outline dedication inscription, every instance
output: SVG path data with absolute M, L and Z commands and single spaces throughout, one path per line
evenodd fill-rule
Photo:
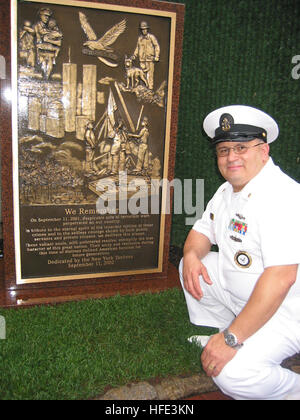
M 52 0 L 47 2 L 14 0 L 13 33 L 16 49 L 13 59 L 13 87 L 14 95 L 13 118 L 15 235 L 17 284 L 112 276 L 140 273 L 161 272 L 164 235 L 166 190 L 161 181 L 167 174 L 169 146 L 176 14 L 139 8 L 73 1 Z
M 24 210 L 24 223 L 26 227 L 22 240 L 24 244 L 22 257 L 23 261 L 22 267 L 24 276 L 44 277 L 49 276 L 54 277 L 71 273 L 84 273 L 89 274 L 103 272 L 107 273 L 115 272 L 117 266 L 118 272 L 127 270 L 132 271 L 132 263 L 134 268 L 141 270 L 158 266 L 158 253 L 157 240 L 159 233 L 159 227 L 156 216 L 139 214 L 135 215 L 101 215 L 86 206 L 80 207 L 62 208 L 62 217 L 58 217 L 60 212 L 56 212 L 56 217 L 46 215 L 42 208 L 38 210 L 39 217 L 33 217 Z

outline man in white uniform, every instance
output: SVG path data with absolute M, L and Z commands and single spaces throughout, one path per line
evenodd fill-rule
M 207 116 L 204 122 L 204 129 L 215 145 L 219 170 L 227 182 L 222 185 L 209 203 L 201 219 L 196 222 L 187 239 L 180 268 L 180 273 L 191 322 L 197 325 L 215 327 L 220 330 L 207 341 L 205 337 L 197 336 L 190 338 L 205 347 L 201 357 L 203 368 L 224 393 L 238 400 L 282 400 L 287 399 L 300 400 L 300 375 L 279 366 L 284 359 L 300 352 L 300 271 L 298 267 L 300 260 L 299 242 L 300 234 L 300 185 L 281 171 L 269 155 L 269 144 L 277 138 L 279 131 L 276 122 L 268 115 L 258 109 L 239 105 L 233 105 L 215 110 Z M 211 252 L 211 245 L 218 245 L 218 252 Z

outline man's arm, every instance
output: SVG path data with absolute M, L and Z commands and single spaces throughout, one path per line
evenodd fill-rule
M 238 337 L 239 342 L 243 342 L 261 328 L 265 323 L 271 319 L 281 305 L 293 284 L 295 283 L 297 275 L 298 265 L 287 265 L 283 266 L 275 266 L 267 268 L 260 277 L 245 307 L 233 322 L 229 328 L 230 332 L 234 333 Z M 223 334 L 220 333 L 213 336 L 204 350 L 201 357 L 204 369 L 209 376 L 218 376 L 224 367 L 235 355 L 238 350 L 233 349 L 226 345 Z M 213 370 L 209 369 L 209 365 L 216 368 Z
M 160 46 L 156 38 L 152 33 L 151 35 L 151 40 L 154 47 L 155 53 L 155 58 L 154 56 L 155 61 L 159 61 L 160 57 Z
M 135 50 L 132 56 L 131 57 L 132 60 L 134 60 L 138 57 L 139 49 L 140 38 L 139 36 Z
M 129 133 L 129 135 L 128 133 L 129 137 L 138 138 L 136 139 L 142 138 L 143 134 L 144 136 L 145 128 L 142 128 L 140 132 L 137 134 Z
M 293 284 L 295 283 L 297 275 L 298 265 L 286 265 L 284 266 L 275 266 L 266 268 L 264 272 L 259 279 L 247 304 L 239 315 L 231 325 L 230 330 L 238 336 L 240 341 L 244 341 L 264 325 L 275 313 L 281 305 Z
M 189 234 L 184 247 L 183 269 L 184 287 L 195 299 L 199 300 L 203 297 L 203 293 L 200 286 L 199 279 L 199 275 L 203 276 L 204 281 L 209 284 L 212 284 L 207 272 L 206 268 L 201 261 L 209 252 L 211 248 L 211 243 L 209 239 L 204 235 L 192 229 Z

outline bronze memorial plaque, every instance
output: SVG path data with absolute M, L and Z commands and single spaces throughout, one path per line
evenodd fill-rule
M 170 194 L 169 183 L 174 169 L 174 125 L 177 121 L 178 89 L 174 82 L 175 74 L 177 83 L 181 57 L 177 37 L 177 13 L 173 3 L 154 1 L 112 1 L 96 2 L 57 0 L 42 2 L 38 0 L 12 0 L 12 129 L 14 240 L 16 285 L 33 284 L 71 280 L 84 280 L 161 273 L 166 269 L 165 251 L 168 246 L 170 227 Z

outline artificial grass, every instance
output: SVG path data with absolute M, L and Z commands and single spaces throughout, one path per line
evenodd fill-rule
M 0 310 L 0 314 L 6 318 L 6 340 L 0 340 L 0 400 L 86 399 L 103 393 L 107 387 L 116 387 L 131 382 L 184 374 L 201 372 L 200 352 L 197 347 L 188 343 L 186 339 L 191 335 L 201 333 L 201 329 L 190 324 L 182 290 L 172 289 L 161 293 L 122 297 L 118 296 L 108 299 L 75 302 L 53 306 L 45 306 L 14 310 Z

